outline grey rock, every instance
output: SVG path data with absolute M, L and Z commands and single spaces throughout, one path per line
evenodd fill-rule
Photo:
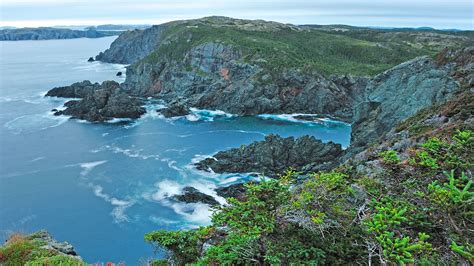
M 96 90 L 100 89 L 100 87 L 101 87 L 99 83 L 91 83 L 90 81 L 86 80 L 85 81 L 74 83 L 70 86 L 58 87 L 52 89 L 47 92 L 46 96 L 52 97 L 71 98 L 83 98 L 91 94 Z
M 233 173 L 252 172 L 257 172 L 267 176 L 276 178 L 291 166 L 298 171 L 311 171 L 323 168 L 319 165 L 326 165 L 326 169 L 331 167 L 329 164 L 344 152 L 339 144 L 335 144 L 331 142 L 325 143 L 310 136 L 304 136 L 295 140 L 293 137 L 283 138 L 277 135 L 267 135 L 263 141 L 258 141 L 248 145 L 242 145 L 241 147 L 219 152 L 211 158 L 207 158 L 195 164 L 199 170 L 208 171 L 211 169 L 215 172 L 220 173 L 229 172 Z
M 53 250 L 58 252 L 61 254 L 71 256 L 77 259 L 82 260 L 78 255 L 74 248 L 70 243 L 66 242 L 59 242 L 52 237 L 47 231 L 43 230 L 37 232 L 27 236 L 27 239 L 32 240 L 38 240 L 46 243 L 45 244 L 45 245 L 41 248 Z
M 183 194 L 173 196 L 173 199 L 187 203 L 202 203 L 207 204 L 212 206 L 215 205 L 219 205 L 219 202 L 216 200 L 211 196 L 203 193 L 193 187 L 185 187 L 183 190 Z
M 426 107 L 435 105 L 443 102 L 450 98 L 459 87 L 455 80 L 449 76 L 449 73 L 443 68 L 438 67 L 434 61 L 427 57 L 420 57 L 397 66 L 378 75 L 368 83 L 366 90 L 366 100 L 354 107 L 354 122 L 352 127 L 351 146 L 363 146 L 369 143 L 377 140 L 384 134 L 388 132 L 397 124 L 407 118 L 413 115 L 418 111 Z
M 153 51 L 160 40 L 163 30 L 167 27 L 164 25 L 158 25 L 142 30 L 138 29 L 124 32 L 111 44 L 110 48 L 96 56 L 96 60 L 99 61 L 111 63 L 130 64 L 134 63 L 148 55 Z
M 186 115 L 190 113 L 190 110 L 182 99 L 178 99 L 173 101 L 165 108 L 158 110 L 161 114 L 167 118 L 173 117 L 182 116 Z
M 90 82 L 76 83 L 68 87 L 56 88 L 49 92 L 47 96 L 55 95 L 68 96 L 82 96 L 83 99 L 79 101 L 70 101 L 65 104 L 66 110 L 55 112 L 55 115 L 67 115 L 78 119 L 82 119 L 93 122 L 101 122 L 116 118 L 125 118 L 134 119 L 139 118 L 146 110 L 142 107 L 143 101 L 135 97 L 133 97 L 122 91 L 118 83 L 114 81 L 104 81 L 101 85 L 97 84 L 90 85 Z
M 238 184 L 233 184 L 228 186 L 220 187 L 216 188 L 215 190 L 218 196 L 220 196 L 224 198 L 234 198 L 240 200 L 242 200 L 245 196 L 246 190 L 247 190 L 244 184 L 245 183 L 236 183 Z

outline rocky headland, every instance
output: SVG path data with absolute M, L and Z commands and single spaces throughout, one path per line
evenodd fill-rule
M 8 29 L 0 30 L 0 41 L 7 41 L 30 40 L 39 40 L 62 39 L 87 38 L 98 38 L 117 35 L 121 32 L 111 31 L 97 31 L 92 29 L 88 30 L 75 30 L 59 28 L 41 27 L 39 28 L 30 28 Z

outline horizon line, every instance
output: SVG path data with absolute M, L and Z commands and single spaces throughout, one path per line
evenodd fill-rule
M 8 22 L 0 21 L 0 28 L 36 28 L 47 27 L 51 28 L 62 27 L 95 27 L 103 25 L 134 25 L 138 26 L 147 25 L 153 26 L 175 21 L 200 19 L 208 17 L 226 17 L 234 19 L 242 19 L 228 16 L 217 16 L 208 16 L 184 18 L 170 19 L 139 20 L 63 20 L 34 20 L 12 21 Z M 428 25 L 396 26 L 397 25 L 390 26 L 386 25 L 382 26 L 355 24 L 333 23 L 294 23 L 275 20 L 263 19 L 250 19 L 244 18 L 241 20 L 261 20 L 299 26 L 311 25 L 326 26 L 347 26 L 363 28 L 382 29 L 409 29 L 430 28 L 430 29 L 443 31 L 450 30 L 469 31 L 473 31 L 474 28 L 449 27 L 443 28 L 435 27 Z M 64 23 L 58 22 L 63 21 Z

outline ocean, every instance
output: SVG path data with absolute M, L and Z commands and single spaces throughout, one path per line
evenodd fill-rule
M 85 262 L 124 262 L 128 265 L 136 265 L 141 260 L 163 256 L 142 238 L 146 232 L 161 229 L 171 230 L 195 227 L 208 224 L 211 211 L 205 204 L 187 204 L 170 201 L 166 197 L 179 193 L 184 186 L 193 186 L 205 193 L 215 195 L 213 188 L 255 178 L 247 174 L 213 174 L 197 171 L 193 166 L 193 162 L 219 151 L 260 140 L 270 133 L 288 136 L 312 135 L 326 142 L 332 141 L 348 147 L 350 139 L 350 125 L 329 120 L 318 122 L 302 122 L 294 119 L 294 115 L 263 115 L 255 117 L 240 117 L 214 110 L 194 110 L 192 115 L 175 119 L 165 119 L 154 112 L 157 103 L 149 102 L 146 114 L 134 122 L 125 124 L 118 120 L 109 123 L 95 124 L 51 115 L 51 110 L 60 107 L 67 100 L 43 97 L 47 90 L 87 79 L 96 82 L 107 80 L 124 81 L 125 77 L 116 77 L 118 71 L 125 72 L 125 65 L 87 62 L 88 58 L 106 49 L 116 36 L 96 39 L 0 42 L 0 240 L 4 241 L 12 233 L 29 233 L 42 229 L 48 230 L 57 240 L 70 242 Z

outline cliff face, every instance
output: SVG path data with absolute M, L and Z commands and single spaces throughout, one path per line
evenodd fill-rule
M 361 147 L 377 138 L 396 124 L 424 107 L 444 101 L 457 89 L 457 84 L 449 77 L 450 65 L 439 65 L 430 57 L 415 57 L 421 55 L 434 55 L 442 45 L 442 36 L 447 35 L 451 46 L 465 45 L 470 35 L 461 36 L 436 33 L 427 43 L 426 32 L 395 33 L 402 39 L 398 42 L 385 36 L 391 32 L 380 33 L 374 30 L 368 32 L 349 29 L 340 33 L 323 29 L 318 30 L 273 22 L 233 19 L 221 17 L 209 17 L 204 19 L 171 22 L 144 30 L 129 31 L 122 34 L 114 41 L 109 49 L 98 55 L 96 59 L 108 62 L 132 64 L 127 67 L 127 80 L 120 86 L 122 92 L 134 97 L 150 97 L 160 99 L 174 108 L 166 116 L 185 114 L 190 107 L 206 109 L 218 109 L 238 115 L 253 115 L 265 113 L 312 113 L 331 116 L 354 124 L 353 145 Z M 412 35 L 425 37 L 416 38 Z
M 127 68 L 127 79 L 123 86 L 133 94 L 148 96 L 164 99 L 167 103 L 178 98 L 185 99 L 186 106 L 210 109 L 219 109 L 230 113 L 242 115 L 252 115 L 264 113 L 294 113 L 299 112 L 325 114 L 330 114 L 349 121 L 351 113 L 351 101 L 350 90 L 338 85 L 316 72 L 310 74 L 294 68 L 285 69 L 277 76 L 273 77 L 265 72 L 261 66 L 240 61 L 244 52 L 233 46 L 216 43 L 206 43 L 192 48 L 185 56 L 182 62 L 176 63 L 163 62 L 159 64 L 144 62 Z
M 382 73 L 373 78 L 368 84 L 365 91 L 365 99 L 359 104 L 354 107 L 354 119 L 351 142 L 352 146 L 364 146 L 369 143 L 376 140 L 400 122 L 413 115 L 422 108 L 442 103 L 449 99 L 459 87 L 457 83 L 449 74 L 449 67 L 442 66 L 438 66 L 435 61 L 427 57 L 421 57 L 404 63 Z
M 265 113 L 292 113 L 297 112 L 327 114 L 346 121 L 352 121 L 352 109 L 361 102 L 371 101 L 365 92 L 370 76 L 420 55 L 433 54 L 443 47 L 439 36 L 430 42 L 412 37 L 420 33 L 405 34 L 401 40 L 387 42 L 384 38 L 353 30 L 350 34 L 263 21 L 240 20 L 221 17 L 210 17 L 197 20 L 171 22 L 145 30 L 123 33 L 106 52 L 99 54 L 96 59 L 108 62 L 132 64 L 127 68 L 127 78 L 123 86 L 129 93 L 137 96 L 159 98 L 169 102 L 179 98 L 186 107 L 217 109 L 241 115 L 251 115 Z M 461 45 L 470 40 L 468 36 L 451 36 L 449 45 Z M 383 91 L 383 85 L 378 84 L 389 77 L 379 77 L 381 81 L 372 81 L 372 87 L 379 87 L 378 91 Z M 384 86 L 398 85 L 390 81 Z M 429 71 L 430 66 L 424 66 L 425 71 Z
M 118 35 L 118 32 L 99 31 L 93 30 L 86 30 L 88 31 L 53 28 L 48 28 L 30 28 L 14 29 L 0 30 L 0 41 L 30 40 L 38 40 L 61 39 L 86 38 L 97 38 L 109 36 Z
M 160 39 L 164 26 L 159 25 L 142 30 L 137 30 L 127 31 L 123 33 L 112 43 L 110 48 L 96 56 L 96 60 L 111 63 L 130 64 L 134 63 L 150 54 L 156 47 Z

